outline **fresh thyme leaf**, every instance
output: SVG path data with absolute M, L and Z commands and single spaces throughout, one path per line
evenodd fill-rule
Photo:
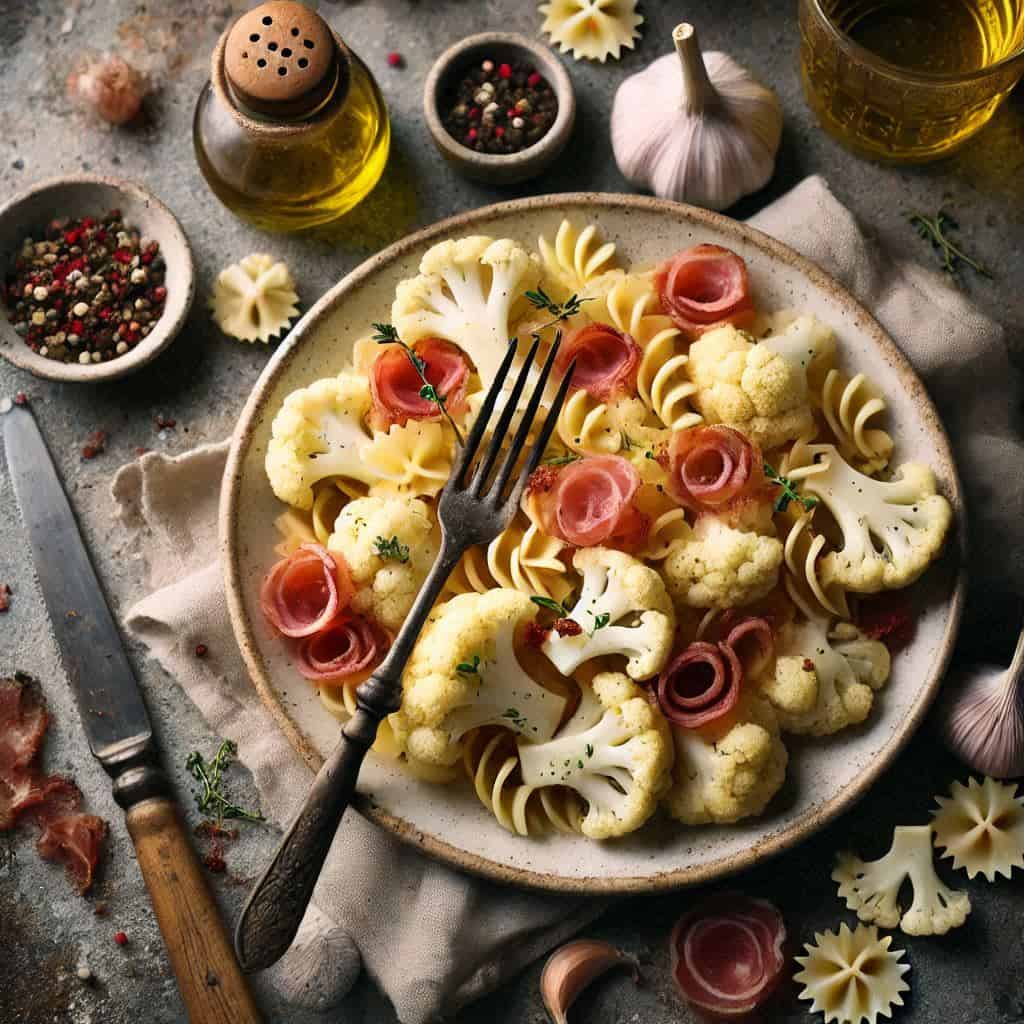
M 611 618 L 610 613 L 605 612 L 598 615 L 594 616 L 594 628 L 593 632 L 595 633 L 599 630 L 608 626 Z
M 421 397 L 434 403 L 453 429 L 458 444 L 464 447 L 464 438 L 446 406 L 446 396 L 439 395 L 435 388 L 426 377 L 427 363 L 416 354 L 410 346 L 401 339 L 394 325 L 382 323 L 374 323 L 375 334 L 372 339 L 378 344 L 396 344 L 401 347 L 420 378 L 423 385 L 419 392 Z
M 202 786 L 201 791 L 194 793 L 199 810 L 203 812 L 214 811 L 218 822 L 227 819 L 261 822 L 265 820 L 261 813 L 247 811 L 230 800 L 222 790 L 222 775 L 237 751 L 235 743 L 229 740 L 223 740 L 213 760 L 207 763 L 198 751 L 194 751 L 188 755 L 184 766 L 189 772 Z
M 938 250 L 942 258 L 942 270 L 953 275 L 962 263 L 969 266 L 982 276 L 992 278 L 990 271 L 979 262 L 967 255 L 946 233 L 948 229 L 956 230 L 959 226 L 954 218 L 941 207 L 933 218 L 916 211 L 909 212 L 906 216 L 921 238 L 929 242 L 934 249 Z
M 378 536 L 373 543 L 380 558 L 404 564 L 409 561 L 409 546 L 401 543 L 396 535 L 388 539 Z
M 769 481 L 779 486 L 782 490 L 774 505 L 775 512 L 780 513 L 785 512 L 792 501 L 798 502 L 805 511 L 811 511 L 818 503 L 818 499 L 811 496 L 805 496 L 798 493 L 793 483 L 787 477 L 783 476 L 768 463 L 764 463 L 764 472 Z
M 553 319 L 539 328 L 535 333 L 538 334 L 550 327 L 580 313 L 582 303 L 592 300 L 573 294 L 563 303 L 556 302 L 539 286 L 534 290 L 525 291 L 525 296 L 536 309 L 550 313 Z
M 582 458 L 582 456 L 574 452 L 570 452 L 565 455 L 553 457 L 544 461 L 544 465 L 555 466 L 562 466 L 567 465 Z
M 510 721 L 519 728 L 524 729 L 528 727 L 528 721 L 526 717 L 520 713 L 518 709 L 514 708 L 509 708 L 502 713 L 501 717 Z
M 591 758 L 594 753 L 594 748 L 592 744 L 587 744 L 585 749 L 587 758 Z
M 569 611 L 560 603 L 552 599 L 541 596 L 534 595 L 529 598 L 533 603 L 540 607 L 553 612 L 561 618 L 566 618 L 570 616 Z
M 479 668 L 481 661 L 479 654 L 474 654 L 471 663 L 467 662 L 462 662 L 456 665 L 456 671 L 461 674 L 472 675 L 479 675 Z

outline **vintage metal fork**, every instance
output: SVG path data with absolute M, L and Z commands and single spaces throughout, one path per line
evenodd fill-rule
M 374 742 L 380 721 L 401 706 L 401 675 L 423 626 L 448 577 L 468 547 L 490 542 L 510 524 L 531 473 L 536 469 L 555 426 L 573 372 L 569 366 L 526 461 L 509 486 L 539 408 L 559 344 L 553 344 L 504 459 L 501 450 L 535 360 L 539 341 L 535 339 L 494 429 L 490 443 L 474 470 L 473 465 L 518 348 L 513 340 L 438 502 L 438 515 L 443 536 L 439 555 L 387 656 L 370 678 L 356 689 L 357 711 L 343 727 L 338 745 L 320 769 L 305 802 L 244 907 L 235 936 L 236 953 L 244 971 L 267 968 L 284 954 L 295 936 L 343 814 L 351 802 L 364 756 Z

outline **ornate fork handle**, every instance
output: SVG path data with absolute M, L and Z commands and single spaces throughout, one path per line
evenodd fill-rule
M 236 930 L 235 943 L 241 966 L 247 971 L 263 969 L 276 961 L 289 947 L 299 927 L 339 825 L 353 797 L 364 757 L 374 742 L 380 721 L 400 707 L 402 672 L 437 597 L 468 544 L 446 535 L 441 551 L 391 649 L 377 670 L 356 690 L 357 711 L 342 729 L 340 741 L 319 771 L 304 804 L 282 840 L 272 860 L 252 892 L 244 908 Z

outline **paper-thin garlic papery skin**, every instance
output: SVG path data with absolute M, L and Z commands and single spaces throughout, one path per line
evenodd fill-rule
M 616 94 L 611 117 L 611 132 L 614 154 L 620 170 L 635 186 L 652 190 L 657 196 L 722 210 L 743 196 L 761 189 L 772 176 L 782 128 L 782 108 L 775 94 L 723 52 L 701 54 L 693 26 L 683 22 L 672 32 L 677 52 L 657 59 L 645 70 L 625 80 Z
M 542 972 L 540 987 L 543 1002 L 554 1024 L 567 1024 L 567 1012 L 583 990 L 598 977 L 614 967 L 625 966 L 631 970 L 634 982 L 639 981 L 639 969 L 635 959 L 608 943 L 596 940 L 580 939 L 564 944 L 550 956 Z
M 1010 668 L 980 665 L 963 668 L 946 683 L 947 694 L 941 709 L 941 728 L 947 747 L 970 768 L 998 779 L 1014 778 L 1024 775 L 1024 631 L 1022 631 Z

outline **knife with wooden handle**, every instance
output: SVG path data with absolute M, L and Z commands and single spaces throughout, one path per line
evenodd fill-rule
M 28 535 L 39 582 L 67 677 L 74 693 L 92 752 L 113 780 L 113 795 L 124 811 L 127 826 L 188 1015 L 193 1024 L 245 1024 L 261 1020 L 174 802 L 170 782 L 157 761 L 149 717 L 119 634 L 55 467 L 30 409 L 12 405 L 2 419 L 8 470 Z

